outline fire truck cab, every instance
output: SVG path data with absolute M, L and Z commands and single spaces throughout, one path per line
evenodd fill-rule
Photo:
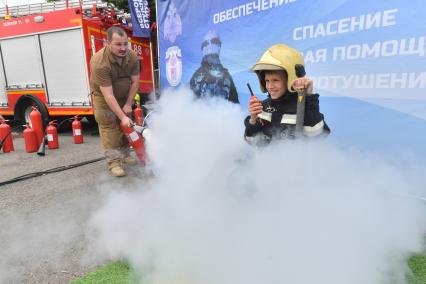
M 108 4 L 99 0 L 82 2 L 76 0 L 27 5 L 0 9 L 0 114 L 6 116 L 14 116 L 15 120 L 28 121 L 32 106 L 36 105 L 46 121 L 49 116 L 71 116 L 75 115 L 88 116 L 93 116 L 93 106 L 89 88 L 90 62 L 91 56 L 106 45 L 106 30 L 113 25 L 118 25 L 127 31 L 129 38 L 129 47 L 137 53 L 140 59 L 141 72 L 140 79 L 140 94 L 149 94 L 154 90 L 151 46 L 150 39 L 131 37 L 131 26 L 126 21 L 129 16 Z

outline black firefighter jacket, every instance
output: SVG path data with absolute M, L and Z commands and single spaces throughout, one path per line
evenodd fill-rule
M 294 139 L 295 135 L 296 116 L 297 108 L 297 93 L 287 91 L 284 95 L 277 99 L 272 99 L 269 97 L 262 102 L 264 112 L 260 114 L 254 125 L 249 123 L 250 116 L 246 117 L 245 122 L 245 139 L 249 142 L 259 143 L 269 142 L 273 139 Z M 314 94 L 306 97 L 303 135 L 307 137 L 316 137 L 330 134 L 330 130 L 324 120 L 324 116 L 319 111 L 319 94 Z

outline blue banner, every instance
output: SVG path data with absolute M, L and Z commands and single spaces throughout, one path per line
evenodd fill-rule
M 307 76 L 314 80 L 314 91 L 321 95 L 321 106 L 333 130 L 338 130 L 337 135 L 348 135 L 346 139 L 354 139 L 349 135 L 363 135 L 365 139 L 375 128 L 395 134 L 390 125 L 398 125 L 398 129 L 405 136 L 416 133 L 416 140 L 426 145 L 426 43 L 425 39 L 426 21 L 422 20 L 426 12 L 426 6 L 422 0 L 413 0 L 408 4 L 402 0 L 374 0 L 362 3 L 358 0 L 209 0 L 204 1 L 188 0 L 158 0 L 158 13 L 160 57 L 160 85 L 162 89 L 186 85 L 196 92 L 205 92 L 228 98 L 235 96 L 245 110 L 250 96 L 246 84 L 250 83 L 257 97 L 265 98 L 260 91 L 256 75 L 249 70 L 268 47 L 278 43 L 286 44 L 301 51 L 304 56 Z M 216 66 L 213 71 L 205 71 L 207 66 Z M 359 111 L 363 107 L 375 113 L 369 113 Z M 374 142 L 390 138 L 380 133 L 381 138 Z M 348 133 L 348 127 L 353 127 L 352 133 Z
M 150 31 L 149 8 L 147 0 L 128 0 L 129 8 L 131 13 L 133 36 L 137 37 L 141 37 L 150 38 Z

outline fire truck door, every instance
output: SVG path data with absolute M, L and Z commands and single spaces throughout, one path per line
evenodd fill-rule
M 40 44 L 43 56 L 46 78 L 48 86 L 50 103 L 54 105 L 60 104 L 64 106 L 69 106 L 90 105 L 88 76 L 85 58 L 82 30 L 79 28 L 77 29 L 40 34 Z
M 7 81 L 8 87 L 13 87 L 19 89 L 25 89 L 29 85 L 38 85 L 45 84 L 41 59 L 38 37 L 37 35 L 33 35 L 27 36 L 1 40 L 1 45 L 3 64 Z

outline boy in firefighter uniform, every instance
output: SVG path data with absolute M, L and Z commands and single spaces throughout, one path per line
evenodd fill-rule
M 278 44 L 269 48 L 261 57 L 252 68 L 258 77 L 261 91 L 265 93 L 268 92 L 268 97 L 263 101 L 258 100 L 255 96 L 251 96 L 248 108 L 250 114 L 245 120 L 245 139 L 250 143 L 255 143 L 266 144 L 275 139 L 293 139 L 295 132 L 297 104 L 298 97 L 297 92 L 305 90 L 306 94 L 306 99 L 304 120 L 303 135 L 309 137 L 327 135 L 331 132 L 324 120 L 324 116 L 319 112 L 319 94 L 313 94 L 313 84 L 312 80 L 306 77 L 298 78 L 296 75 L 296 64 L 304 66 L 304 61 L 302 55 L 296 50 L 286 45 Z
M 129 116 L 131 114 L 133 98 L 139 89 L 139 61 L 135 52 L 128 49 L 128 44 L 127 35 L 123 29 L 113 26 L 107 30 L 107 45 L 92 56 L 90 63 L 91 74 L 90 79 L 90 86 L 94 104 L 94 112 L 95 118 L 98 124 L 101 139 L 109 169 L 114 176 L 120 177 L 125 175 L 123 164 L 133 165 L 137 162 L 129 153 L 129 145 L 127 140 L 120 127 L 120 123 L 125 126 L 130 127 L 133 123 Z

